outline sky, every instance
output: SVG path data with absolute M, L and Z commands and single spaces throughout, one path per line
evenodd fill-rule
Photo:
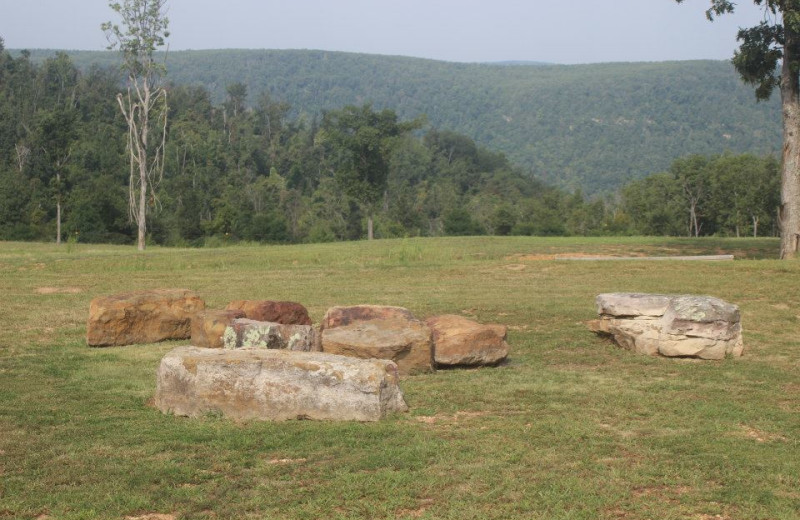
M 736 12 L 708 23 L 704 14 L 710 0 L 686 0 L 680 6 L 673 0 L 168 0 L 170 25 L 169 50 L 238 48 L 259 49 L 312 49 L 410 56 L 457 62 L 534 61 L 567 64 L 631 61 L 658 61 L 704 59 L 725 60 L 733 55 L 738 27 L 750 27 L 763 19 L 763 12 L 749 0 L 740 1 Z M 0 0 L 0 35 L 9 49 L 103 50 L 108 44 L 99 26 L 106 21 L 116 21 L 107 0 Z

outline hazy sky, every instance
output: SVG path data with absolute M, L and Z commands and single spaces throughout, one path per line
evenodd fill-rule
M 542 61 L 567 64 L 618 61 L 650 61 L 731 58 L 738 28 L 755 24 L 764 16 L 751 0 L 742 0 L 735 15 L 727 15 L 710 24 L 703 15 L 709 0 L 687 0 L 679 6 L 674 0 L 169 0 L 170 44 L 171 50 L 223 48 L 319 49 L 421 57 L 451 61 L 474 62 L 514 60 Z M 107 44 L 99 24 L 114 18 L 106 0 L 0 0 L 0 35 L 8 48 L 104 49 Z

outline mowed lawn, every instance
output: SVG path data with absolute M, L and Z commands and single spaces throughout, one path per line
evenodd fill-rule
M 260 519 L 279 518 L 618 519 L 798 519 L 800 509 L 800 263 L 774 260 L 779 243 L 773 239 L 485 238 L 391 240 L 299 246 L 242 246 L 214 249 L 151 249 L 141 255 L 132 247 L 0 243 L 0 519 Z M 302 301 L 318 323 L 329 306 L 365 303 L 406 306 L 421 318 L 445 312 L 509 326 L 510 359 L 504 366 L 407 377 L 401 383 L 411 410 L 379 423 L 340 423 L 303 421 L 234 423 L 213 415 L 196 420 L 166 415 L 151 407 L 158 361 L 169 349 L 187 342 L 95 349 L 85 346 L 86 319 L 91 298 L 141 288 L 195 289 L 211 308 L 221 308 L 234 298 Z M 594 295 L 614 291 L 709 294 L 741 306 L 746 348 L 744 358 L 711 363 L 635 356 L 588 332 L 584 323 L 595 316 Z M 565 261 L 553 254 L 619 255 L 736 254 L 735 262 Z

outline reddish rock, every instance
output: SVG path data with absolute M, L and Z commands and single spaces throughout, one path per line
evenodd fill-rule
M 191 332 L 191 342 L 193 346 L 204 348 L 224 348 L 223 336 L 227 327 L 236 319 L 245 317 L 244 311 L 238 310 L 208 310 L 199 313 L 192 319 Z
M 323 352 L 367 359 L 372 358 L 393 360 L 397 365 L 401 374 L 413 374 L 433 371 L 433 348 L 430 329 L 422 322 L 416 319 L 411 312 L 404 308 L 362 305 L 353 307 L 337 307 L 330 309 L 323 320 L 321 336 L 321 348 Z
M 87 326 L 87 342 L 89 346 L 105 346 L 150 343 L 174 339 L 188 339 L 191 335 L 191 321 L 196 314 L 204 310 L 206 304 L 194 292 L 184 289 L 152 289 L 96 298 L 91 301 Z
M 505 359 L 508 355 L 509 349 L 506 339 L 507 335 L 507 329 L 504 325 L 490 324 L 482 324 L 457 315 L 444 315 L 427 319 L 427 325 L 432 329 L 434 346 L 434 357 L 437 365 L 452 366 L 467 366 L 494 365 Z
M 302 304 L 294 302 L 275 301 L 263 300 L 237 300 L 230 303 L 226 308 L 228 310 L 242 310 L 245 314 L 245 318 L 257 321 L 270 322 L 292 325 L 311 325 L 312 323 L 307 310 Z

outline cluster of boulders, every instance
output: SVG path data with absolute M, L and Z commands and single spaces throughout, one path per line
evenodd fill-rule
M 505 326 L 481 324 L 457 315 L 436 316 L 422 322 L 405 307 L 365 305 L 329 308 L 318 327 L 314 327 L 305 307 L 299 303 L 255 300 L 233 301 L 223 310 L 206 310 L 204 301 L 191 291 L 158 289 L 96 298 L 91 303 L 86 337 L 90 346 L 128 345 L 174 339 L 191 339 L 192 346 L 175 348 L 162 359 L 157 375 L 156 406 L 166 413 L 194 416 L 218 412 L 229 418 L 280 420 L 295 418 L 371 421 L 408 409 L 399 385 L 400 376 L 428 373 L 444 367 L 497 365 L 509 355 Z M 598 319 L 588 323 L 591 331 L 612 337 L 620 346 L 642 354 L 707 359 L 741 356 L 743 349 L 739 308 L 709 296 L 610 293 L 597 296 Z
M 252 300 L 233 301 L 224 310 L 206 310 L 204 302 L 193 291 L 160 289 L 96 298 L 91 303 L 86 337 L 90 346 L 128 345 L 174 339 L 191 339 L 192 346 L 174 349 L 163 358 L 157 374 L 156 405 L 164 412 L 193 416 L 214 412 L 238 419 L 257 418 L 275 420 L 299 418 L 353 420 L 377 420 L 391 412 L 407 410 L 398 376 L 427 373 L 443 367 L 496 365 L 508 356 L 505 325 L 484 325 L 456 315 L 437 316 L 423 322 L 403 307 L 364 305 L 329 308 L 318 328 L 313 326 L 306 308 L 300 303 Z
M 610 336 L 622 347 L 642 354 L 717 360 L 729 357 L 742 356 L 743 345 L 740 313 L 738 307 L 717 298 L 706 296 L 627 293 L 607 293 L 598 295 L 596 300 L 599 319 L 589 322 L 589 329 L 597 333 Z

